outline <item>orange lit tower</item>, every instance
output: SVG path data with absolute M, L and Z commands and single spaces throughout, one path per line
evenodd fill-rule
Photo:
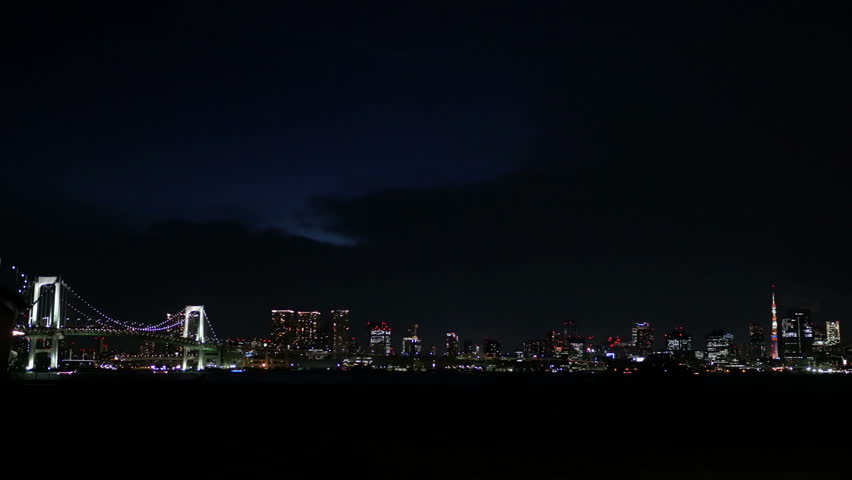
M 771 357 L 774 361 L 780 359 L 778 347 L 778 334 L 777 311 L 775 296 L 775 287 L 773 283 L 771 287 Z

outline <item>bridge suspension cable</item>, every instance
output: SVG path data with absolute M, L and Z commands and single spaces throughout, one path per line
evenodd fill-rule
M 209 314 L 205 310 L 205 315 L 207 322 L 208 327 L 209 325 L 210 331 L 211 336 L 210 334 L 211 339 L 215 342 L 219 342 L 219 340 L 212 323 L 209 318 Z
M 153 325 L 149 324 L 143 324 L 136 322 L 123 322 L 103 313 L 102 311 L 85 300 L 75 291 L 69 287 L 63 282 L 62 286 L 72 293 L 70 300 L 65 302 L 66 308 L 72 310 L 88 321 L 92 321 L 102 327 L 109 328 L 119 328 L 130 331 L 151 332 L 161 332 L 177 328 L 183 324 L 182 314 L 169 314 L 165 320 Z M 79 322 L 74 326 L 79 328 Z M 67 317 L 66 321 L 72 319 Z
M 22 271 L 21 266 L 3 257 L 0 261 L 0 278 L 8 287 L 12 287 L 25 299 L 34 293 L 34 287 L 59 289 L 58 293 L 54 290 L 58 303 L 49 302 L 52 295 L 44 294 L 38 297 L 42 307 L 38 307 L 39 318 L 33 321 L 40 322 L 42 317 L 61 319 L 67 328 L 89 328 L 97 326 L 106 329 L 118 329 L 152 333 L 173 331 L 178 337 L 183 333 L 181 329 L 187 320 L 184 308 L 173 314 L 168 314 L 164 320 L 154 324 L 147 324 L 139 322 L 126 322 L 108 315 L 84 298 L 63 280 L 59 279 L 56 284 L 38 284 L 40 276 L 32 276 Z M 199 320 L 204 322 L 209 332 L 209 338 L 215 342 L 220 341 L 213 325 L 209 318 L 207 311 Z M 25 323 L 29 312 L 21 312 L 20 321 Z M 7 274 L 14 278 L 11 282 Z
M 105 324 L 97 320 L 97 316 L 110 323 L 114 324 L 127 330 L 151 332 L 168 330 L 182 325 L 183 321 L 181 317 L 182 313 L 167 315 L 167 319 L 161 322 L 152 325 L 135 322 L 124 322 L 107 315 L 87 301 L 76 291 L 64 282 L 62 282 L 62 286 L 72 293 L 75 299 L 82 303 L 89 309 L 97 314 L 96 316 L 89 315 L 88 317 L 97 323 L 105 326 Z M 79 314 L 84 315 L 88 315 L 72 303 L 68 306 Z

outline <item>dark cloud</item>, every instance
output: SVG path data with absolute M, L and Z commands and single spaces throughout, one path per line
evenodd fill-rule
M 334 230 L 381 252 L 385 262 L 397 265 L 388 270 L 416 282 L 417 293 L 408 297 L 435 316 L 430 323 L 447 328 L 462 324 L 478 337 L 489 332 L 507 339 L 536 335 L 571 318 L 592 334 L 625 333 L 631 321 L 650 321 L 662 328 L 684 323 L 700 335 L 715 325 L 741 333 L 747 321 L 765 321 L 767 283 L 778 282 L 784 306 L 823 301 L 824 316 L 832 317 L 849 315 L 840 266 L 851 264 L 847 248 L 852 232 L 842 219 L 852 204 L 850 196 L 842 187 L 849 170 L 805 163 L 796 166 L 765 161 L 709 162 L 667 161 L 632 163 L 622 160 L 583 166 L 540 169 L 505 177 L 497 182 L 464 187 L 381 192 L 355 201 L 320 200 L 317 207 L 336 219 Z

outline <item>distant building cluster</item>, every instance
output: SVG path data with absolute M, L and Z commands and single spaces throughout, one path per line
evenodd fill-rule
M 826 321 L 823 328 L 816 328 L 810 309 L 790 307 L 779 319 L 773 287 L 771 314 L 768 330 L 762 322 L 750 322 L 747 326 L 747 337 L 738 343 L 731 332 L 715 329 L 696 340 L 684 326 L 678 326 L 658 339 L 654 326 L 648 321 L 631 323 L 629 340 L 616 335 L 603 338 L 580 335 L 576 321 L 565 320 L 560 328 L 547 330 L 542 337 L 525 341 L 515 349 L 504 351 L 502 343 L 494 338 L 485 338 L 479 344 L 468 338 L 462 339 L 456 331 L 443 333 L 443 345 L 424 349 L 420 323 L 409 324 L 399 344 L 394 342 L 392 326 L 385 322 L 367 322 L 366 327 L 366 345 L 362 346 L 354 335 L 348 310 L 333 310 L 325 315 L 317 311 L 272 310 L 271 341 L 254 341 L 247 346 L 249 366 L 265 368 L 327 368 L 331 369 L 374 368 L 408 370 L 452 369 L 456 370 L 569 372 L 610 370 L 631 373 L 654 368 L 666 371 L 750 371 L 787 370 L 832 372 L 846 370 L 847 350 L 841 341 L 840 322 L 835 320 Z
M 375 369 L 397 371 L 589 372 L 605 371 L 628 374 L 650 371 L 681 373 L 784 371 L 827 373 L 852 371 L 848 363 L 852 350 L 843 340 L 839 320 L 816 323 L 811 309 L 799 307 L 787 308 L 780 314 L 773 285 L 768 320 L 747 323 L 746 337 L 737 340 L 732 332 L 715 328 L 696 338 L 685 326 L 679 326 L 659 337 L 650 321 L 629 323 L 629 337 L 616 335 L 600 337 L 582 335 L 575 320 L 564 320 L 560 327 L 546 330 L 542 336 L 524 341 L 514 348 L 505 349 L 499 338 L 487 337 L 478 341 L 454 331 L 440 332 L 438 345 L 424 346 L 421 323 L 411 323 L 396 336 L 391 324 L 383 321 L 363 322 L 354 327 L 349 309 L 320 310 L 272 309 L 268 338 L 229 338 L 210 349 L 208 365 L 236 369 L 339 370 Z M 156 371 L 176 368 L 186 354 L 178 338 L 144 338 L 138 349 L 129 353 L 108 342 L 106 337 L 96 335 L 88 337 L 72 337 L 60 344 L 59 353 L 64 365 L 76 367 L 120 365 L 133 368 L 149 368 Z M 12 363 L 24 358 L 29 344 L 24 336 L 14 338 Z

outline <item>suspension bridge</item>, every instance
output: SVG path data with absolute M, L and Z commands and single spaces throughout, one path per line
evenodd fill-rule
M 203 305 L 188 305 L 175 314 L 168 314 L 165 320 L 152 324 L 122 321 L 104 313 L 97 307 L 85 299 L 58 276 L 30 276 L 17 272 L 13 265 L 18 294 L 28 302 L 28 311 L 22 312 L 15 333 L 26 337 L 28 344 L 27 370 L 34 370 L 38 360 L 47 357 L 50 370 L 60 366 L 60 346 L 64 340 L 75 337 L 128 337 L 181 347 L 183 351 L 182 368 L 200 370 L 222 364 L 222 343 L 218 339 Z

